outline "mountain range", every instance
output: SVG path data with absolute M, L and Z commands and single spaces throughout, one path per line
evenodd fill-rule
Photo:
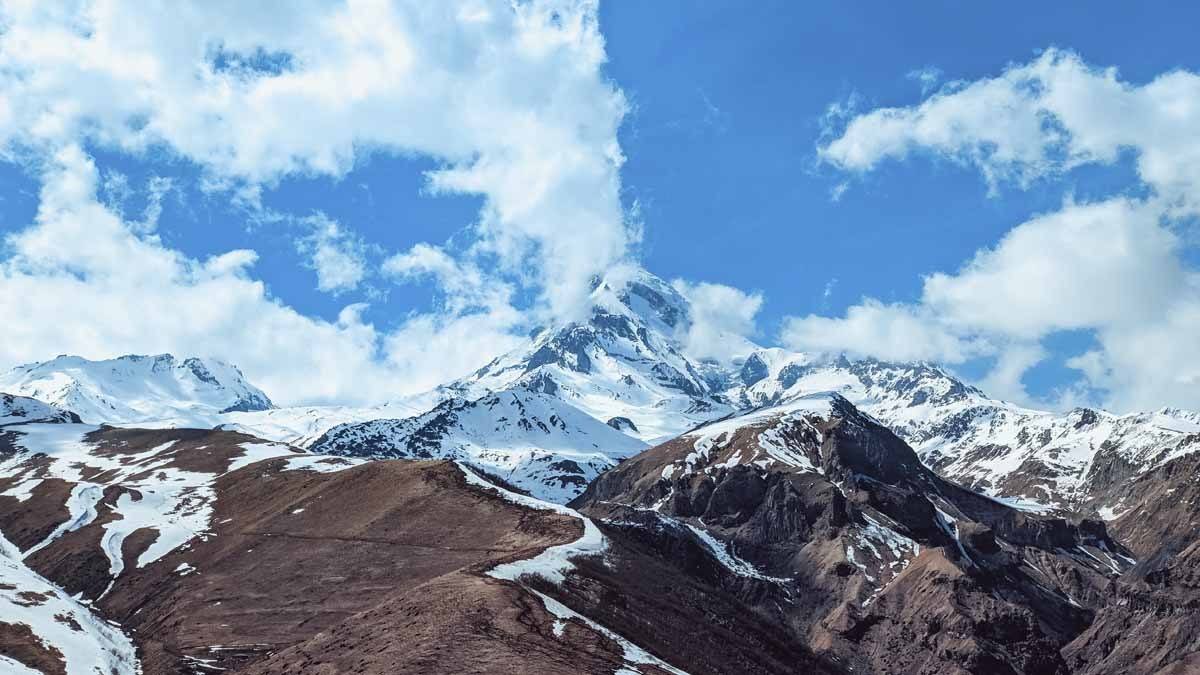
M 277 407 L 234 366 L 213 358 L 130 355 L 99 362 L 68 356 L 12 369 L 0 384 L 0 526 L 4 548 L 0 606 L 0 661 L 48 672 L 76 672 L 79 664 L 103 663 L 102 672 L 514 672 L 771 672 L 1174 673 L 1200 666 L 1198 488 L 1200 414 L 1172 409 L 1122 415 L 1091 408 L 1042 412 L 992 398 L 939 366 L 761 348 L 738 339 L 731 361 L 696 358 L 685 347 L 694 309 L 672 285 L 644 271 L 595 281 L 587 310 L 577 321 L 540 330 L 525 345 L 429 392 L 364 407 Z

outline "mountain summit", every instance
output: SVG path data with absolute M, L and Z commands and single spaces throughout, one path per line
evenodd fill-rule
M 688 328 L 692 314 L 689 302 L 667 282 L 641 269 L 633 273 L 597 280 L 584 318 L 537 333 L 528 345 L 493 360 L 473 374 L 449 386 L 453 389 L 476 394 L 521 383 L 562 398 L 590 415 L 647 442 L 666 440 L 701 422 L 733 412 L 735 408 L 725 403 L 703 374 L 703 365 L 686 354 L 678 336 Z

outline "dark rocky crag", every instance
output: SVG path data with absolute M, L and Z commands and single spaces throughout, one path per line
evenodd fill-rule
M 944 481 L 925 468 L 905 442 L 836 396 L 825 413 L 765 415 L 745 427 L 727 424 L 706 439 L 705 429 L 653 449 L 602 475 L 573 505 L 602 522 L 613 539 L 683 575 L 712 582 L 743 606 L 784 630 L 783 641 L 801 644 L 850 672 L 1064 673 L 1074 669 L 1061 650 L 1087 630 L 1109 586 L 1131 566 L 1130 554 L 1107 533 L 1103 522 L 1042 517 L 1022 512 Z M 586 584 L 567 584 L 567 592 L 586 602 Z M 605 612 L 599 604 L 586 611 Z

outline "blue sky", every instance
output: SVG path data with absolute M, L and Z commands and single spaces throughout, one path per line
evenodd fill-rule
M 1200 61 L 1187 20 L 1127 3 L 918 3 L 824 3 L 656 2 L 601 5 L 611 64 L 608 69 L 637 105 L 621 136 L 629 158 L 623 174 L 628 198 L 639 199 L 647 223 L 646 266 L 664 276 L 698 277 L 762 291 L 766 297 L 760 324 L 768 334 L 785 315 L 810 312 L 837 313 L 866 294 L 886 300 L 910 300 L 919 295 L 922 275 L 956 269 L 980 247 L 988 246 L 1029 215 L 1058 207 L 1065 189 L 1080 197 L 1105 194 L 1128 186 L 1129 165 L 1086 167 L 1028 190 L 1006 189 L 993 198 L 976 171 L 944 162 L 921 160 L 886 167 L 833 202 L 829 192 L 843 177 L 816 164 L 815 148 L 827 106 L 855 94 L 873 105 L 908 105 L 921 100 L 921 83 L 909 75 L 922 68 L 939 68 L 943 79 L 974 79 L 997 73 L 1008 63 L 1025 61 L 1050 45 L 1075 49 L 1092 63 L 1118 66 L 1124 77 L 1137 83 L 1174 68 L 1196 69 Z M 1044 394 L 1075 375 L 1051 361 L 1029 372 L 1030 389 Z M 1070 352 L 1091 339 L 1086 333 L 1055 336 L 1055 352 Z M 823 294 L 826 285 L 836 279 L 828 299 Z
M 7 233 L 23 232 L 36 217 L 49 158 L 69 141 L 93 164 L 98 199 L 125 222 L 136 221 L 151 202 L 160 208 L 153 225 L 135 235 L 196 262 L 234 250 L 253 250 L 258 258 L 230 273 L 263 284 L 265 300 L 323 324 L 336 324 L 348 305 L 377 334 L 362 363 L 434 358 L 398 353 L 396 343 L 448 336 L 410 333 L 415 321 L 429 319 L 440 330 L 482 309 L 495 339 L 462 350 L 502 348 L 508 336 L 558 314 L 564 304 L 550 291 L 567 281 L 543 270 L 551 264 L 525 248 L 531 242 L 587 257 L 586 245 L 606 252 L 596 259 L 611 265 L 622 251 L 661 277 L 731 286 L 765 300 L 747 330 L 761 344 L 830 348 L 816 333 L 833 340 L 853 329 L 849 317 L 876 302 L 919 322 L 942 326 L 928 349 L 888 349 L 910 337 L 874 325 L 845 339 L 847 350 L 941 360 L 971 378 L 995 383 L 1002 395 L 1056 406 L 1077 402 L 1135 405 L 1112 395 L 1123 379 L 1111 318 L 1003 326 L 931 295 L 924 278 L 938 272 L 966 280 L 955 273 L 1036 215 L 1063 211 L 1065 198 L 1092 204 L 1123 195 L 1140 200 L 1165 192 L 1137 160 L 1149 152 L 1132 140 L 1114 158 L 1080 150 L 1079 160 L 1019 161 L 1021 179 L 988 180 L 995 158 L 977 159 L 977 148 L 1022 147 L 1026 139 L 971 137 L 940 145 L 914 133 L 902 152 L 859 133 L 862 148 L 876 144 L 869 161 L 822 153 L 840 138 L 853 140 L 849 124 L 881 108 L 913 109 L 943 93 L 949 101 L 973 84 L 1034 63 L 1051 47 L 1077 56 L 1080 70 L 1102 81 L 1102 68 L 1115 67 L 1123 87 L 1140 87 L 1173 70 L 1200 70 L 1192 30 L 1199 9 L 1168 11 L 1125 3 L 566 3 L 539 29 L 578 43 L 508 72 L 503 62 L 463 67 L 464 56 L 485 54 L 524 25 L 507 23 L 476 43 L 417 11 L 405 14 L 404 33 L 382 35 L 383 42 L 421 46 L 428 37 L 432 62 L 472 86 L 471 76 L 513 82 L 479 97 L 498 105 L 497 117 L 533 106 L 529 117 L 544 126 L 528 138 L 552 138 L 559 126 L 595 133 L 580 141 L 581 152 L 605 148 L 605 125 L 613 124 L 625 163 L 613 172 L 626 218 L 641 224 L 641 239 L 619 225 L 588 227 L 586 212 L 612 222 L 612 205 L 585 199 L 583 223 L 562 222 L 561 231 L 606 231 L 580 247 L 560 240 L 546 226 L 515 223 L 520 190 L 502 185 L 499 176 L 470 177 L 469 188 L 439 189 L 429 173 L 467 165 L 481 157 L 508 157 L 524 140 L 489 140 L 509 127 L 463 131 L 440 119 L 439 105 L 456 106 L 452 86 L 446 99 L 391 114 L 404 92 L 385 91 L 377 81 L 368 95 L 383 101 L 357 117 L 306 120 L 304 105 L 282 108 L 260 132 L 296 153 L 298 165 L 282 166 L 228 140 L 236 131 L 218 130 L 212 140 L 182 124 L 172 128 L 181 113 L 131 105 L 110 116 L 129 115 L 149 122 L 133 130 L 104 128 L 111 104 L 98 97 L 80 106 L 92 116 L 0 163 L 0 226 Z M 290 41 L 324 30 L 338 9 L 315 11 L 294 26 L 260 30 L 255 18 L 198 13 L 192 19 L 225 36 L 222 51 L 196 46 L 216 78 L 228 77 L 230 58 L 245 64 L 240 83 L 300 73 L 318 60 Z M 348 278 L 321 280 L 315 253 L 327 245 L 356 263 Z M 571 220 L 572 193 L 536 205 L 531 221 Z M 603 168 L 561 182 L 590 195 L 613 185 Z M 129 350 L 205 344 L 202 334 L 164 340 L 129 339 Z M 64 343 L 63 349 L 121 350 L 117 337 Z M 1193 247 L 1165 244 L 1189 273 L 1195 262 Z M 1103 362 L 1088 374 L 1068 359 L 1096 351 Z M 1136 404 L 1189 404 L 1189 396 L 1136 397 Z M 574 10 L 599 22 L 574 34 L 567 19 Z M 53 22 L 41 16 L 16 18 L 34 36 Z M 503 214 L 481 235 L 480 212 L 498 204 Z M 1015 379 L 996 376 L 1005 358 L 1022 360 Z M 127 43 L 163 59 L 171 46 Z M 487 110 L 443 116 L 474 125 Z M 307 400 L 338 399 L 340 388 L 298 397 Z M 30 102 L 63 94 L 21 90 Z M 332 168 L 325 159 L 332 152 L 353 155 Z M 1061 123 L 1071 137 L 1084 138 L 1084 129 Z M 8 255 L 19 259 L 23 245 L 8 242 Z M 485 297 L 482 287 L 504 289 L 503 297 Z M 246 356 L 251 371 L 271 369 Z M 151 184 L 170 185 L 152 200 Z M 1167 229 L 1189 240 L 1187 226 Z M 844 106 L 841 117 L 829 117 L 831 106 Z

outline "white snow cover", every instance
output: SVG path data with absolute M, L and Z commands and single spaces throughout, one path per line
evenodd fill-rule
M 710 389 L 700 374 L 700 364 L 684 354 L 681 340 L 691 314 L 687 300 L 668 283 L 641 270 L 629 276 L 623 272 L 601 281 L 590 296 L 590 319 L 541 332 L 529 345 L 501 357 L 472 376 L 452 385 L 477 396 L 541 377 L 554 381 L 556 396 L 603 423 L 618 416 L 630 419 L 636 427 L 630 434 L 650 444 L 666 441 L 700 423 L 732 412 L 734 408 L 708 396 Z
M 263 439 L 285 443 L 306 449 L 329 430 L 341 424 L 358 423 L 381 419 L 413 416 L 426 412 L 446 398 L 446 394 L 438 389 L 427 393 L 398 398 L 377 406 L 361 407 L 337 406 L 301 406 L 246 412 L 231 412 L 212 416 L 196 426 L 210 427 L 220 425 L 227 430 L 238 431 Z M 152 427 L 183 426 L 165 421 L 140 422 L 137 426 Z
M 0 390 L 34 398 L 76 413 L 86 422 L 111 424 L 157 422 L 159 426 L 192 427 L 211 427 L 214 416 L 227 409 L 236 408 L 254 410 L 271 408 L 270 402 L 264 393 L 248 383 L 236 367 L 218 360 L 191 358 L 179 360 L 168 354 L 153 356 L 130 355 L 108 360 L 93 361 L 74 356 L 61 356 L 46 362 L 18 366 L 0 377 Z
M 1021 509 L 1042 512 L 1079 503 L 1088 497 L 1087 474 L 1105 445 L 1143 472 L 1200 447 L 1180 443 L 1187 434 L 1200 433 L 1200 413 L 1165 408 L 1157 412 L 1116 415 L 1099 410 L 1078 409 L 1063 413 L 1033 410 L 991 398 L 933 365 L 921 363 L 887 363 L 866 359 L 853 362 L 844 358 L 771 349 L 751 354 L 762 366 L 763 377 L 749 385 L 737 384 L 723 393 L 745 406 L 769 404 L 825 391 L 836 392 L 904 438 L 927 464 L 936 465 L 940 475 L 971 486 Z M 1031 461 L 1046 465 L 1055 482 L 1011 494 L 1001 487 L 1006 478 L 1022 470 L 1022 465 Z M 989 448 L 981 457 L 971 456 L 972 449 Z
M 821 473 L 821 469 L 812 463 L 808 456 L 797 448 L 793 448 L 784 437 L 782 429 L 790 425 L 805 425 L 820 439 L 822 433 L 809 421 L 809 417 L 830 418 L 833 410 L 833 395 L 826 393 L 817 393 L 799 397 L 782 404 L 763 408 L 710 423 L 688 432 L 682 438 L 693 439 L 693 451 L 680 460 L 664 467 L 662 477 L 669 480 L 677 475 L 687 475 L 699 470 L 706 472 L 736 465 L 753 465 L 766 470 L 776 463 L 802 472 Z M 713 463 L 713 453 L 722 449 L 732 441 L 736 432 L 748 428 L 758 429 L 756 446 L 748 451 L 736 452 L 722 462 Z
M 289 458 L 283 470 L 287 471 L 298 470 L 310 471 L 320 473 L 335 473 L 365 463 L 369 460 L 357 458 L 317 455 L 302 455 Z
M 3 393 L 0 393 L 0 427 L 9 425 L 36 422 L 65 422 L 70 421 L 68 413 L 60 409 L 33 398 Z
M 561 637 L 564 631 L 563 622 L 574 619 L 583 623 L 617 643 L 622 648 L 624 661 L 634 665 L 653 665 L 676 675 L 687 675 L 686 671 L 677 668 L 654 656 L 645 650 L 611 630 L 563 605 L 563 604 L 536 590 L 526 589 L 541 599 L 547 611 L 557 618 L 554 628 L 555 635 Z M 626 667 L 616 670 L 614 675 L 631 674 L 635 675 L 641 672 L 634 667 Z
M 762 573 L 752 564 L 740 558 L 732 551 L 732 547 L 715 538 L 705 529 L 696 527 L 690 524 L 686 524 L 688 528 L 709 550 L 715 559 L 725 567 L 740 576 L 781 583 L 789 581 L 785 578 L 773 577 Z
M 93 521 L 97 516 L 96 505 L 103 496 L 103 488 L 99 485 L 87 483 L 78 483 L 73 486 L 66 505 L 69 513 L 68 520 L 61 524 L 42 541 L 24 552 L 23 556 L 28 557 L 49 545 L 64 534 L 80 529 Z M 41 480 L 27 481 L 36 484 Z
M 356 455 L 367 447 L 374 456 L 439 457 L 463 460 L 501 478 L 544 500 L 565 503 L 579 494 L 587 481 L 622 458 L 644 451 L 646 444 L 601 422 L 553 396 L 520 388 L 493 393 L 473 401 L 449 400 L 426 414 L 402 420 L 384 420 L 335 428 L 326 438 L 311 447 L 318 452 Z
M 22 561 L 20 552 L 0 534 L 0 616 L 4 622 L 28 626 L 42 644 L 55 648 L 62 654 L 68 675 L 90 675 L 114 673 L 118 675 L 135 675 L 141 671 L 133 642 L 118 629 L 97 617 L 90 609 L 26 566 Z M 12 659 L 2 658 L 0 662 L 0 671 L 7 673 L 37 673 L 33 669 L 22 666 Z M 20 597 L 20 593 L 37 593 L 37 602 L 31 602 L 30 596 Z
M 584 527 L 584 534 L 574 542 L 547 548 L 536 557 L 499 565 L 488 571 L 488 576 L 517 582 L 523 575 L 537 575 L 557 584 L 563 583 L 565 573 L 574 568 L 570 560 L 575 557 L 602 554 L 607 547 L 607 542 L 592 520 L 564 505 L 541 500 L 504 489 L 489 482 L 479 476 L 460 461 L 458 466 L 470 484 L 497 492 L 508 501 L 531 509 L 552 511 L 580 519 Z

